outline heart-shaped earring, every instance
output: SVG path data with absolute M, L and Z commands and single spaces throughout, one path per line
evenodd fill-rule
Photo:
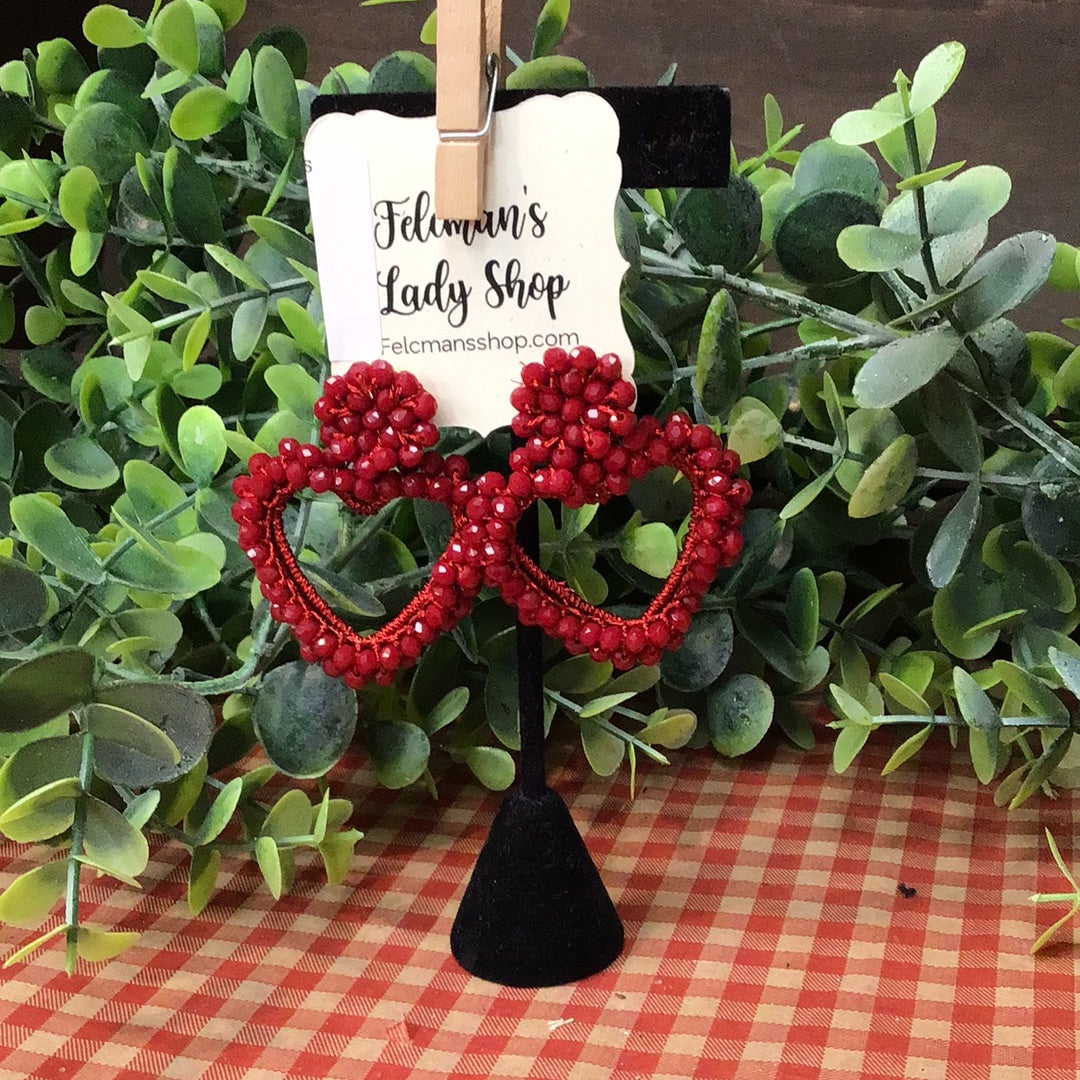
M 327 672 L 357 687 L 371 679 L 387 685 L 398 669 L 415 663 L 425 645 L 452 628 L 467 614 L 484 581 L 484 567 L 490 560 L 507 558 L 521 508 L 505 491 L 505 478 L 494 472 L 470 480 L 467 461 L 459 455 L 444 457 L 432 449 L 439 435 L 432 422 L 436 401 L 409 372 L 397 372 L 384 361 L 354 365 L 345 376 L 329 378 L 315 411 L 324 448 L 282 439 L 277 457 L 257 453 L 248 461 L 249 475 L 237 477 L 233 485 L 237 500 L 231 512 L 239 527 L 239 542 L 252 563 L 272 617 L 291 626 L 304 660 L 320 663 Z M 404 609 L 372 635 L 360 635 L 337 616 L 306 577 L 287 541 L 282 518 L 290 497 L 304 490 L 333 493 L 356 514 L 370 515 L 395 498 L 427 499 L 448 506 L 455 529 L 446 549 L 433 564 L 430 578 Z
M 518 410 L 511 427 L 523 445 L 512 453 L 509 488 L 521 497 L 555 497 L 571 508 L 627 494 L 630 482 L 665 464 L 679 470 L 690 482 L 693 504 L 683 548 L 669 577 L 641 615 L 635 618 L 617 617 L 585 601 L 566 584 L 553 580 L 516 546 L 509 562 L 489 565 L 485 576 L 518 611 L 521 623 L 537 625 L 575 654 L 587 652 L 597 661 L 610 660 L 617 668 L 656 664 L 664 650 L 676 648 L 719 569 L 733 563 L 742 549 L 741 525 L 751 492 L 748 483 L 737 476 L 740 460 L 708 425 L 694 424 L 684 412 L 672 413 L 662 424 L 651 416 L 637 418 L 630 408 L 635 396 L 633 385 L 622 377 L 620 359 L 613 354 L 598 358 L 591 349 L 547 350 L 542 363 L 529 363 L 522 370 L 522 382 L 510 399 Z
M 739 461 L 711 429 L 678 412 L 661 422 L 633 414 L 634 387 L 622 377 L 619 358 L 580 348 L 568 353 L 556 348 L 522 369 L 522 385 L 513 392 L 514 433 L 524 444 L 511 454 L 509 478 L 492 471 L 472 479 L 464 457 L 436 453 L 435 399 L 411 373 L 396 371 L 384 361 L 356 364 L 343 376 L 329 378 L 315 409 L 323 447 L 282 440 L 277 457 L 258 453 L 249 460 L 249 473 L 233 481 L 240 544 L 253 564 L 272 617 L 291 626 L 303 656 L 356 688 L 371 679 L 387 685 L 399 668 L 411 665 L 438 634 L 452 629 L 468 612 L 484 584 L 497 587 L 525 624 L 539 625 L 569 650 L 623 667 L 657 663 L 663 650 L 677 647 L 717 570 L 735 561 L 743 544 L 739 530 L 751 488 L 736 475 Z M 694 503 L 682 551 L 669 578 L 641 616 L 627 619 L 604 612 L 543 572 L 516 544 L 516 525 L 525 509 L 538 498 L 556 498 L 572 508 L 626 494 L 631 480 L 665 464 L 679 469 L 690 481 Z M 453 532 L 428 581 L 402 611 L 373 633 L 361 636 L 338 617 L 305 576 L 284 532 L 283 514 L 290 497 L 304 490 L 335 495 L 356 514 L 369 515 L 399 497 L 437 501 L 450 510 Z

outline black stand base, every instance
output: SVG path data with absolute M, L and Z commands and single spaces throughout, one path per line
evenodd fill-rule
M 569 984 L 601 971 L 619 957 L 624 939 L 622 924 L 581 837 L 561 797 L 549 788 L 536 795 L 517 788 L 508 794 L 497 813 L 461 903 L 451 934 L 451 952 L 464 969 L 480 978 L 511 987 L 535 988 Z

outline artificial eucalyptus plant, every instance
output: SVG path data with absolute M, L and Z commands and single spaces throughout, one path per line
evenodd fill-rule
M 50 930 L 7 958 L 13 963 L 55 936 L 66 940 L 68 965 L 115 954 L 133 935 L 82 925 L 78 897 L 86 868 L 132 883 L 146 866 L 150 834 L 189 848 L 192 912 L 209 902 L 223 851 L 253 854 L 275 896 L 290 885 L 296 848 L 317 848 L 333 881 L 343 877 L 356 841 L 349 802 L 331 797 L 324 778 L 359 731 L 379 783 L 433 787 L 432 750 L 464 763 L 491 789 L 511 784 L 517 739 L 513 616 L 494 595 L 391 686 L 356 693 L 303 662 L 262 603 L 230 518 L 231 481 L 253 452 L 315 437 L 312 409 L 327 367 L 301 149 L 317 93 L 431 89 L 435 65 L 419 51 L 334 67 L 319 86 L 306 80 L 307 48 L 297 31 L 274 28 L 228 61 L 224 35 L 242 18 L 245 0 L 158 0 L 145 21 L 107 3 L 90 11 L 83 29 L 98 53 L 95 71 L 69 41 L 49 40 L 0 70 L 0 340 L 11 343 L 0 377 L 0 755 L 0 831 L 11 841 L 44 844 L 41 863 L 0 894 L 0 920 L 36 926 L 65 908 Z M 885 769 L 913 756 L 939 726 L 967 744 L 977 776 L 1010 805 L 1080 776 L 1071 748 L 1080 690 L 1080 650 L 1073 641 L 1080 534 L 1080 349 L 1064 335 L 1023 332 L 1005 316 L 1048 282 L 1080 292 L 1077 250 L 1033 231 L 985 251 L 989 221 L 1009 199 L 1009 177 L 994 165 L 932 164 L 936 104 L 962 68 L 962 46 L 937 48 L 881 102 L 839 118 L 829 137 L 805 144 L 766 98 L 764 152 L 734 164 L 727 189 L 625 191 L 615 217 L 629 269 L 622 303 L 635 345 L 639 408 L 662 415 L 680 406 L 716 425 L 742 457 L 755 489 L 743 559 L 716 582 L 682 648 L 657 666 L 624 672 L 548 647 L 545 680 L 547 714 L 577 724 L 590 765 L 603 775 L 687 745 L 734 757 L 755 748 L 773 726 L 802 748 L 814 746 L 823 705 L 835 719 L 835 767 L 845 769 L 877 726 L 911 727 Z M 443 545 L 448 525 L 438 506 L 397 502 L 362 521 L 317 495 L 297 502 L 287 526 L 308 574 L 345 619 L 363 630 L 402 607 Z M 672 568 L 689 505 L 685 480 L 659 469 L 632 487 L 628 507 L 541 510 L 543 563 L 593 602 L 638 609 Z M 527 62 L 508 49 L 511 86 L 588 88 L 593 78 L 578 60 L 550 55 L 565 28 L 570 0 L 547 0 Z M 481 469 L 505 464 L 509 437 L 446 429 L 442 440 Z

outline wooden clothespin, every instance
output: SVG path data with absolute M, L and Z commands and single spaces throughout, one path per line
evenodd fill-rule
M 438 0 L 438 27 L 436 93 L 436 122 L 440 138 L 436 150 L 435 191 L 435 213 L 441 219 L 478 221 L 484 213 L 488 151 L 502 47 L 502 0 Z

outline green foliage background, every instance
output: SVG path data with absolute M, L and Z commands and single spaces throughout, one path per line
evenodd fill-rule
M 131 883 L 147 864 L 147 835 L 158 833 L 189 848 L 191 910 L 208 903 L 223 851 L 252 854 L 276 896 L 290 885 L 296 848 L 318 849 L 331 880 L 341 880 L 359 835 L 323 780 L 359 729 L 381 784 L 434 786 L 430 754 L 447 753 L 495 790 L 513 782 L 517 731 L 513 618 L 492 596 L 394 685 L 357 694 L 299 661 L 287 635 L 272 624 L 234 535 L 230 483 L 252 453 L 316 434 L 311 412 L 327 367 L 301 150 L 317 93 L 430 90 L 435 66 L 423 52 L 397 51 L 367 70 L 350 62 L 309 83 L 303 36 L 283 28 L 264 32 L 229 64 L 224 35 L 243 17 L 244 0 L 169 0 L 141 21 L 109 3 L 91 10 L 84 31 L 99 53 L 95 71 L 61 38 L 0 67 L 0 341 L 19 341 L 0 377 L 0 833 L 54 852 L 0 895 L 0 921 L 39 926 L 63 899 L 63 917 L 7 961 L 62 936 L 69 961 L 103 959 L 129 944 L 130 936 L 82 925 L 79 874 L 85 864 Z M 656 667 L 623 673 L 547 646 L 546 714 L 576 723 L 590 765 L 603 776 L 688 745 L 735 757 L 754 749 L 772 728 L 805 749 L 816 744 L 822 707 L 831 710 L 835 768 L 846 769 L 876 727 L 897 725 L 896 769 L 943 726 L 1004 804 L 1078 779 L 1072 743 L 1080 683 L 1075 584 L 1080 547 L 1080 350 L 1066 332 L 1023 333 L 1007 316 L 1045 284 L 1080 292 L 1078 250 L 1034 231 L 986 248 L 989 222 L 1009 200 L 1010 178 L 993 164 L 931 164 L 937 141 L 935 106 L 960 73 L 965 51 L 955 41 L 937 48 L 878 102 L 839 117 L 827 138 L 808 141 L 766 97 L 762 153 L 734 164 L 728 189 L 624 191 L 615 223 L 629 265 L 622 305 L 635 347 L 640 408 L 662 415 L 680 406 L 717 427 L 742 457 L 755 489 L 744 557 L 711 590 L 683 648 Z M 633 486 L 627 507 L 541 508 L 543 564 L 596 604 L 638 610 L 673 566 L 690 502 L 684 479 L 660 469 Z M 448 523 L 437 506 L 395 503 L 367 521 L 340 514 L 331 499 L 299 500 L 287 524 L 309 574 L 347 620 L 368 629 L 403 605 L 444 543 Z M 547 0 L 526 61 L 510 50 L 507 86 L 588 88 L 593 77 L 578 60 L 552 54 L 567 23 L 569 0 Z M 505 463 L 509 437 L 447 428 L 442 442 L 483 469 Z M 264 786 L 279 772 L 304 782 L 263 801 Z M 270 764 L 237 767 L 258 741 Z

